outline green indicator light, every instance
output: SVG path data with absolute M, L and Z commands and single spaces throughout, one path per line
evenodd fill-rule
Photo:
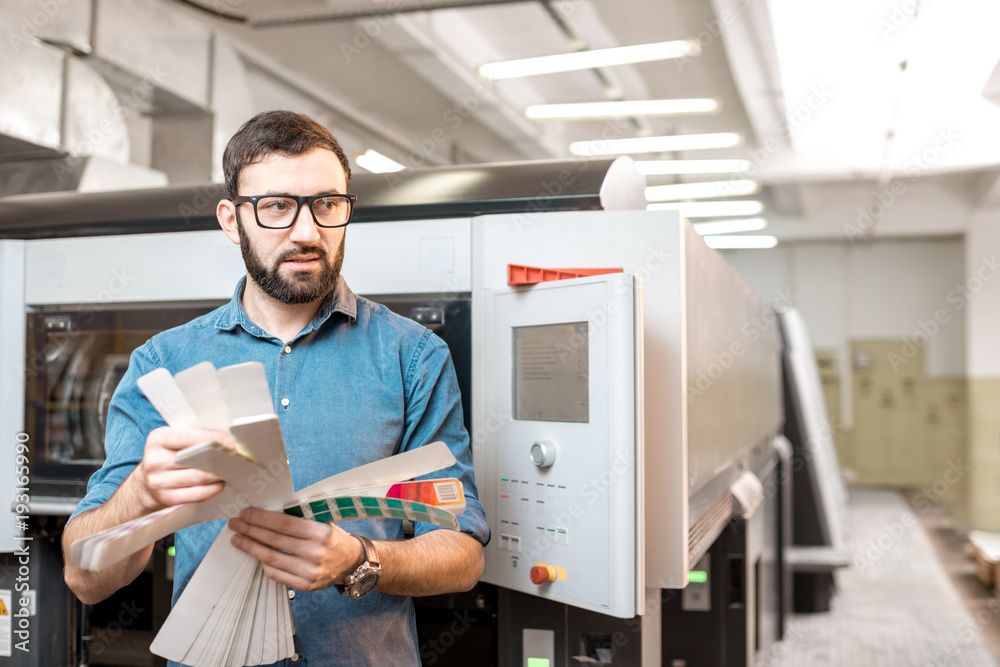
M 550 660 L 542 658 L 529 658 L 527 659 L 527 663 L 526 667 L 550 667 Z
M 708 576 L 707 572 L 703 571 L 694 571 L 689 571 L 689 583 L 706 583 L 708 580 Z
M 167 552 L 168 556 L 173 557 L 175 556 L 175 546 L 171 546 L 167 548 Z

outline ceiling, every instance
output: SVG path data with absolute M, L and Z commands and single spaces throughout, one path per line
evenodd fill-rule
M 285 26 L 259 27 L 223 20 L 213 22 L 249 50 L 259 50 L 336 96 L 365 117 L 365 121 L 384 130 L 385 152 L 407 165 L 417 162 L 492 161 L 565 157 L 570 141 L 599 138 L 603 130 L 620 137 L 723 131 L 752 133 L 720 39 L 712 37 L 699 58 L 685 61 L 666 61 L 494 82 L 478 77 L 475 69 L 485 62 L 597 48 L 692 38 L 714 18 L 710 3 L 693 0 L 661 1 L 589 2 L 567 0 L 555 2 L 520 2 L 341 21 L 319 21 Z M 625 119 L 621 122 L 590 122 L 528 121 L 522 114 L 528 104 L 675 97 L 718 97 L 723 103 L 721 114 L 680 118 Z M 267 17 L 276 3 L 259 0 L 247 0 L 239 5 L 241 15 Z M 448 134 L 441 141 L 431 138 L 437 128 Z M 415 147 L 423 154 L 407 160 Z M 369 6 L 394 6 L 390 3 L 365 3 Z
M 569 157 L 569 143 L 578 140 L 725 132 L 741 133 L 745 144 L 734 148 L 632 156 L 638 159 L 750 159 L 749 176 L 760 181 L 771 231 L 783 239 L 839 238 L 896 180 L 899 205 L 886 207 L 863 235 L 960 234 L 973 209 L 1000 205 L 1000 72 L 1000 43 L 991 32 L 1000 21 L 1000 4 L 987 0 L 842 0 L 836 4 L 801 0 L 562 0 L 519 2 L 465 0 L 163 0 L 168 5 L 213 26 L 236 46 L 246 65 L 256 110 L 288 106 L 312 113 L 334 130 L 350 155 L 372 147 L 407 166 Z M 493 61 L 681 39 L 697 39 L 702 52 L 696 57 L 492 82 L 477 75 L 477 66 Z M 523 115 L 530 104 L 705 97 L 721 100 L 720 113 L 589 121 L 533 121 Z M 649 185 L 720 179 L 719 175 L 649 176 Z

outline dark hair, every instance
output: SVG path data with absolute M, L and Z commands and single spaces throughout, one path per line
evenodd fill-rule
M 299 155 L 317 147 L 326 148 L 335 153 L 344 169 L 348 187 L 351 174 L 349 163 L 339 143 L 325 127 L 306 115 L 284 110 L 277 110 L 259 113 L 242 125 L 229 141 L 223 155 L 223 166 L 226 190 L 229 199 L 237 195 L 239 177 L 244 167 L 259 161 L 269 154 L 277 153 L 292 156 Z

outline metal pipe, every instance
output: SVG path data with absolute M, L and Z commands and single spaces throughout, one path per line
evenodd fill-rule
M 395 146 L 407 154 L 415 149 L 405 136 L 370 120 L 358 109 L 320 89 L 301 75 L 270 57 L 254 47 L 230 36 L 226 39 L 248 64 L 328 109 L 346 122 Z M 441 160 L 427 159 L 435 164 L 442 164 Z
M 270 27 L 333 21 L 345 21 L 389 15 L 417 12 L 514 3 L 527 0 L 395 0 L 379 8 L 353 9 L 333 9 L 325 11 L 316 11 L 288 16 L 264 16 L 238 15 L 213 9 L 193 0 L 174 0 L 179 3 L 211 15 L 216 18 L 242 23 L 254 27 Z

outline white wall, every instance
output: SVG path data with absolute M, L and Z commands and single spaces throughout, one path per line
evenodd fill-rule
M 966 301 L 957 287 L 966 284 L 965 247 L 961 238 L 947 238 L 926 240 L 887 240 L 852 244 L 844 242 L 785 243 L 771 250 L 726 251 L 725 256 L 764 301 L 781 301 L 786 293 L 802 313 L 816 349 L 846 353 L 851 339 L 899 339 L 901 344 L 907 338 L 923 345 L 925 332 L 930 334 L 925 346 L 926 372 L 929 376 L 964 376 L 965 370 Z M 945 323 L 935 322 L 935 314 Z
M 923 235 L 963 234 L 971 216 L 969 194 L 966 184 L 960 180 L 943 176 L 919 174 L 894 181 L 894 190 L 879 193 L 876 200 L 877 185 L 873 182 L 862 180 L 804 183 L 798 189 L 803 211 L 802 218 L 776 219 L 771 229 L 782 239 L 808 240 L 825 239 L 860 242 L 863 235 L 869 233 L 880 237 L 911 238 Z

